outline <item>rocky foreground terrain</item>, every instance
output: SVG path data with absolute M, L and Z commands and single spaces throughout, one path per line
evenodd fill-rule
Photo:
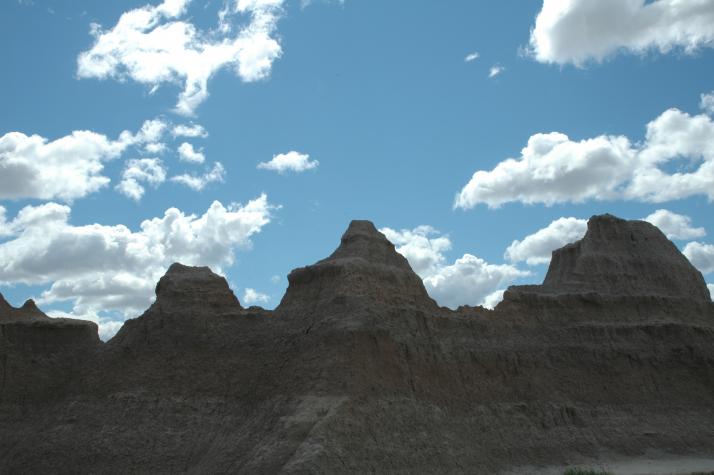
M 575 463 L 607 454 L 633 456 L 653 450 L 690 456 L 714 454 L 714 306 L 702 277 L 654 225 L 605 215 L 591 218 L 585 238 L 555 252 L 543 285 L 511 287 L 494 311 L 464 306 L 455 312 L 437 305 L 395 247 L 367 221 L 353 221 L 332 256 L 289 273 L 289 288 L 275 311 L 242 307 L 224 280 L 207 269 L 173 264 L 156 287 L 156 302 L 140 317 L 128 321 L 111 341 L 100 343 L 94 323 L 48 318 L 30 302 L 15 310 L 0 298 L 0 473 L 323 473 L 360 472 L 447 473 L 496 473 L 516 467 Z

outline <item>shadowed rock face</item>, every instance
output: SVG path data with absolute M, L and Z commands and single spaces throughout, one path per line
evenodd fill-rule
M 707 286 L 702 276 L 656 226 L 644 221 L 626 221 L 610 215 L 592 217 L 588 223 L 588 229 L 583 239 L 553 252 L 552 261 L 540 291 L 555 293 L 595 293 L 604 295 L 676 297 L 706 302 L 710 301 Z
M 35 302 L 31 299 L 27 300 L 21 308 L 14 308 L 6 301 L 2 295 L 0 295 L 0 322 L 9 321 L 27 321 L 48 319 L 49 317 L 37 308 Z
M 173 263 L 156 285 L 156 300 L 141 317 L 127 321 L 114 338 L 112 343 L 136 349 L 150 347 L 173 346 L 178 341 L 188 344 L 200 341 L 205 329 L 216 324 L 215 320 L 240 314 L 243 309 L 224 278 L 215 274 L 207 267 L 194 267 Z
M 690 323 L 708 323 L 711 300 L 703 277 L 657 227 L 643 221 L 626 221 L 610 215 L 593 216 L 589 221 L 587 232 L 581 240 L 554 251 L 547 274 L 542 285 L 511 286 L 504 294 L 504 299 L 497 308 L 513 315 L 527 316 L 522 322 L 535 321 L 548 324 L 582 321 L 621 322 L 666 321 L 677 320 Z
M 593 217 L 583 240 L 556 251 L 544 285 L 512 287 L 495 311 L 462 307 L 457 313 L 437 306 L 394 246 L 367 221 L 353 221 L 332 256 L 290 273 L 288 290 L 276 311 L 241 307 L 224 279 L 205 268 L 174 264 L 156 286 L 156 301 L 141 317 L 127 321 L 116 337 L 104 345 L 81 345 L 81 337 L 62 338 L 56 321 L 0 322 L 0 473 L 489 473 L 498 473 L 517 465 L 547 465 L 582 462 L 603 452 L 627 456 L 655 449 L 675 454 L 711 454 L 714 450 L 714 305 L 702 295 L 703 278 L 659 231 L 647 223 L 624 221 L 608 215 Z M 9 312 L 0 298 L 0 316 Z
M 154 311 L 166 313 L 204 313 L 213 315 L 224 313 L 233 313 L 241 309 L 240 303 L 228 286 L 225 278 L 216 275 L 207 267 L 189 267 L 175 262 L 169 268 L 167 272 L 159 281 L 156 288 L 156 299 Z
M 27 300 L 21 308 L 13 308 L 0 294 L 0 409 L 5 405 L 14 405 L 20 402 L 29 403 L 51 399 L 65 393 L 69 384 L 76 379 L 86 355 L 93 353 L 100 343 L 97 332 L 97 324 L 87 321 L 61 318 L 57 319 L 50 318 L 37 308 L 33 300 Z
M 412 270 L 407 260 L 395 250 L 394 245 L 368 221 L 351 221 L 338 247 L 329 257 L 309 266 L 293 270 L 288 276 L 289 286 L 277 312 L 310 313 L 327 313 L 332 312 L 355 313 L 368 307 L 386 309 L 393 307 L 403 310 L 436 311 L 437 305 L 428 295 L 422 281 Z

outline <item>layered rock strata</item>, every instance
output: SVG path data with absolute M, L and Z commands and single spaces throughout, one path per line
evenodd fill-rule
M 498 473 L 520 465 L 578 463 L 605 453 L 630 455 L 656 449 L 676 454 L 710 454 L 714 449 L 714 306 L 705 296 L 703 279 L 663 235 L 649 225 L 603 216 L 592 218 L 584 240 L 556 252 L 543 286 L 512 287 L 495 311 L 467 307 L 455 312 L 436 306 L 407 262 L 369 221 L 352 221 L 337 250 L 328 258 L 290 273 L 286 295 L 275 311 L 241 307 L 223 278 L 206 269 L 174 265 L 158 283 L 156 301 L 141 317 L 128 321 L 112 341 L 76 352 L 70 372 L 58 373 L 41 397 L 21 399 L 33 376 L 16 374 L 0 384 L 0 472 L 98 473 L 340 473 L 389 472 L 414 473 Z M 5 360 L 34 359 L 33 353 L 18 346 L 5 347 Z

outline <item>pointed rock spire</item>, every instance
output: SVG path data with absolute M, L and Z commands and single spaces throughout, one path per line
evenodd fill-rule
M 351 222 L 347 230 L 343 235 L 339 246 L 329 257 L 320 261 L 313 265 L 293 270 L 288 277 L 289 287 L 278 309 L 285 310 L 297 308 L 311 312 L 322 310 L 332 312 L 357 306 L 378 306 L 407 309 L 422 308 L 434 309 L 437 305 L 428 295 L 420 278 L 414 273 L 406 259 L 396 251 L 394 246 L 370 221 L 356 220 Z
M 0 320 L 36 320 L 40 319 L 47 320 L 50 318 L 38 308 L 32 299 L 27 300 L 22 307 L 16 308 L 8 303 L 0 293 Z
M 406 271 L 412 271 L 406 259 L 401 254 L 397 253 L 393 244 L 380 232 L 376 228 L 372 222 L 365 220 L 352 220 L 342 237 L 339 247 L 327 258 L 317 263 L 319 264 L 331 262 L 335 263 L 342 260 L 361 259 L 370 263 L 394 267 Z

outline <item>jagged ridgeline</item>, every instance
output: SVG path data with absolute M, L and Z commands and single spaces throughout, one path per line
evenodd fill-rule
M 206 269 L 173 264 L 156 286 L 156 301 L 142 316 L 128 321 L 110 342 L 100 343 L 94 323 L 46 318 L 30 301 L 18 310 L 0 300 L 0 473 L 455 473 L 499 473 L 517 466 L 574 463 L 604 454 L 636 455 L 655 450 L 679 455 L 710 454 L 714 451 L 714 307 L 702 277 L 656 227 L 644 222 L 623 220 L 608 215 L 591 218 L 585 238 L 555 252 L 543 285 L 511 287 L 494 311 L 466 306 L 454 311 L 437 306 L 407 262 L 369 221 L 352 221 L 336 251 L 328 258 L 290 273 L 288 291 L 275 311 L 242 307 L 223 278 Z

